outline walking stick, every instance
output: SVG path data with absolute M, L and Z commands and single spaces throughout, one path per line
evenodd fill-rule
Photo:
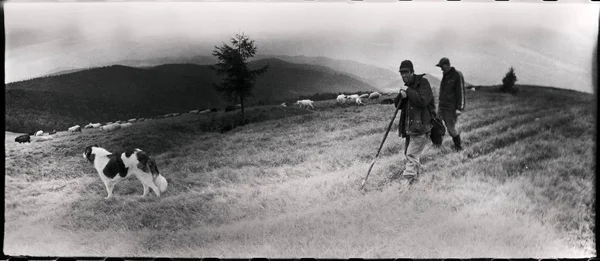
M 368 177 L 371 171 L 382 148 L 390 130 L 396 117 L 397 113 L 399 109 L 399 105 L 398 107 L 395 111 L 391 121 L 390 122 L 387 129 L 379 148 L 377 153 L 370 166 L 368 172 L 366 176 L 362 182 L 360 189 L 362 190 L 366 183 Z

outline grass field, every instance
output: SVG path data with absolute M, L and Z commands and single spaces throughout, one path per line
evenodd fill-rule
M 337 106 L 331 101 L 316 102 L 314 112 L 296 108 L 258 107 L 247 110 L 254 122 L 224 134 L 202 131 L 203 116 L 191 115 L 140 123 L 109 136 L 102 131 L 86 130 L 81 134 L 59 133 L 53 141 L 18 144 L 13 141 L 16 134 L 7 133 L 5 143 L 5 253 L 11 255 L 223 257 L 356 257 L 369 258 L 398 257 L 431 258 L 454 257 L 588 257 L 596 255 L 594 238 L 595 126 L 595 100 L 594 95 L 522 86 L 518 97 L 483 90 L 467 93 L 467 111 L 458 119 L 466 150 L 459 153 L 451 151 L 451 139 L 447 136 L 441 148 L 427 147 L 422 158 L 425 173 L 409 191 L 399 191 L 398 178 L 405 161 L 402 155 L 403 141 L 397 135 L 397 121 L 369 178 L 365 191 L 358 190 L 393 112 L 393 106 L 374 104 L 361 107 Z M 106 191 L 95 170 L 81 155 L 85 145 L 97 144 L 113 152 L 133 145 L 154 155 L 163 174 L 170 182 L 168 190 L 162 197 L 140 198 L 143 186 L 134 178 L 116 185 L 114 200 L 105 200 Z

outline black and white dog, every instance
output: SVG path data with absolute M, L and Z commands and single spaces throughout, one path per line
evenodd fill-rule
M 166 179 L 159 172 L 155 161 L 146 153 L 139 149 L 128 150 L 124 153 L 114 154 L 96 145 L 85 147 L 83 157 L 92 163 L 100 176 L 106 187 L 108 195 L 105 199 L 112 197 L 113 188 L 117 182 L 134 174 L 143 185 L 143 192 L 142 197 L 147 196 L 150 187 L 159 198 L 162 191 L 165 192 L 168 184 Z

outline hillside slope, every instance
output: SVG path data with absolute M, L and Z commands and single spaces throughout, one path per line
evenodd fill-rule
M 148 117 L 174 112 L 185 112 L 195 109 L 223 107 L 227 104 L 213 87 L 213 82 L 220 82 L 220 78 L 206 65 L 184 64 L 170 64 L 143 69 L 117 65 L 90 69 L 7 84 L 5 89 L 7 118 L 4 129 L 19 132 L 28 132 L 40 129 L 64 129 L 75 124 L 84 125 L 90 122 L 102 122 L 133 118 Z M 274 59 L 254 61 L 249 65 L 254 68 L 270 63 L 270 70 L 257 80 L 254 90 L 254 97 L 247 100 L 247 105 L 260 103 L 273 104 L 296 99 L 300 96 L 326 92 L 376 91 L 376 88 L 352 77 L 322 66 L 304 65 L 289 63 Z M 39 114 L 44 116 L 42 121 L 35 121 Z
M 458 119 L 466 150 L 459 153 L 451 151 L 451 141 L 447 136 L 440 149 L 427 147 L 422 157 L 424 168 L 420 181 L 407 191 L 399 192 L 397 180 L 406 160 L 401 155 L 404 142 L 398 138 L 396 123 L 369 178 L 365 193 L 357 190 L 379 145 L 394 106 L 374 104 L 360 107 L 336 105 L 334 101 L 317 102 L 315 111 L 275 106 L 253 107 L 247 113 L 261 116 L 263 121 L 250 124 L 226 134 L 204 133 L 198 127 L 209 118 L 190 115 L 136 124 L 128 129 L 112 134 L 91 130 L 78 134 L 61 133 L 50 143 L 15 144 L 13 136 L 6 136 L 5 233 L 4 253 L 11 255 L 56 255 L 214 257 L 335 257 L 390 258 L 405 257 L 424 258 L 523 257 L 546 258 L 594 256 L 594 189 L 595 103 L 592 95 L 555 89 L 522 86 L 520 96 L 500 94 L 488 88 L 466 93 L 470 108 Z M 105 189 L 92 166 L 80 157 L 84 146 L 96 143 L 112 151 L 135 147 L 151 152 L 171 185 L 160 200 L 152 196 L 141 200 L 142 187 L 136 179 L 129 179 L 116 185 L 117 199 L 104 200 Z M 116 237 L 123 243 L 113 244 Z

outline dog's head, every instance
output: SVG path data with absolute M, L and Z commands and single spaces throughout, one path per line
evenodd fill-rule
M 92 153 L 93 148 L 98 147 L 100 147 L 97 145 L 90 145 L 92 146 L 87 146 L 84 151 L 83 156 L 84 158 L 89 160 L 89 161 L 93 163 L 95 158 L 95 155 L 93 154 Z

